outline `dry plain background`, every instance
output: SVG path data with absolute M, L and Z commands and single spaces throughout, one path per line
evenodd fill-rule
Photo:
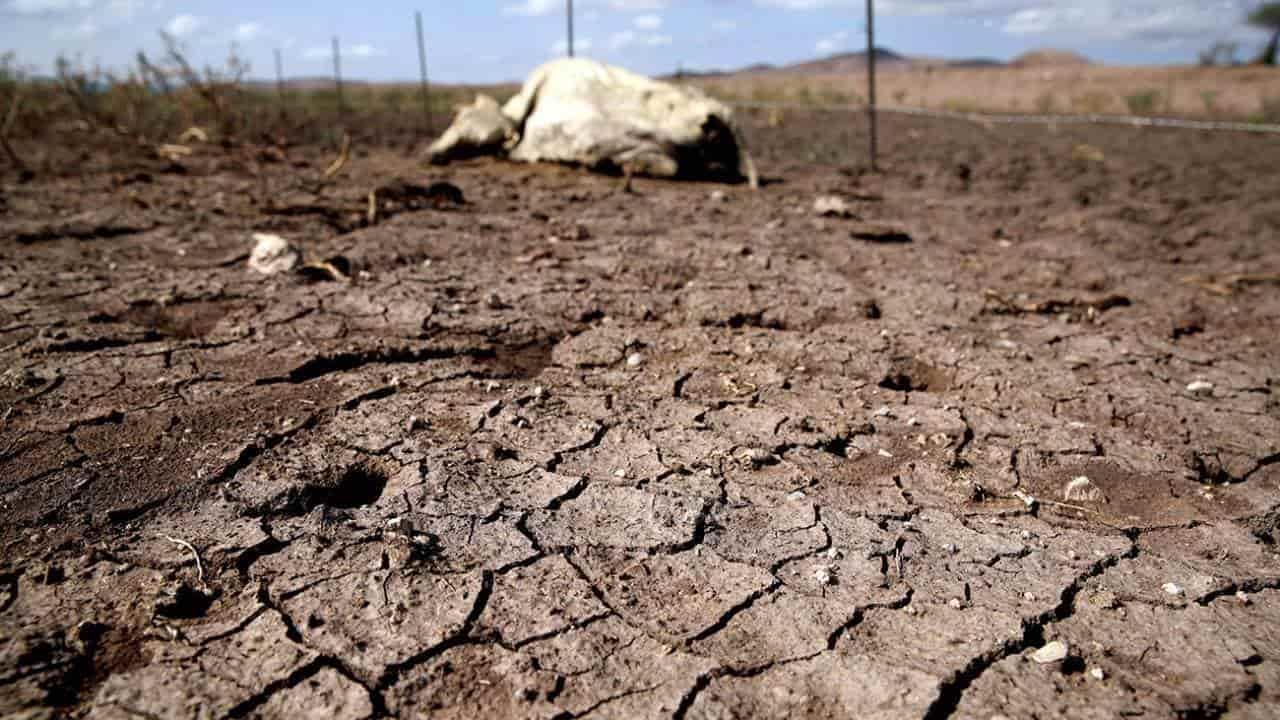
M 1084 127 L 1010 127 L 886 117 L 884 170 L 862 167 L 863 128 L 851 115 L 793 111 L 740 118 L 767 181 L 762 189 L 638 180 L 627 193 L 617 178 L 484 161 L 431 169 L 418 161 L 427 140 L 396 123 L 353 125 L 353 156 L 331 182 L 332 140 L 303 143 L 261 134 L 214 140 L 175 162 L 72 119 L 14 139 L 37 173 L 0 175 L 0 715 L 20 717 L 899 718 L 1272 718 L 1280 705 L 1280 360 L 1280 187 L 1278 139 L 1260 135 Z M 253 231 L 278 232 L 349 275 L 257 276 L 244 267 Z M 842 196 L 853 217 L 815 217 L 816 196 Z
M 1154 115 L 1280 123 L 1280 74 L 1272 68 L 1246 67 L 1129 67 L 1086 65 L 1049 65 L 1029 67 L 950 68 L 926 63 L 896 63 L 878 73 L 878 99 L 881 104 L 945 110 L 1021 114 L 1077 114 Z M 820 68 L 802 75 L 784 71 L 763 71 L 700 79 L 695 81 L 716 95 L 742 100 L 835 105 L 863 105 L 867 96 L 867 73 L 860 71 L 829 73 Z

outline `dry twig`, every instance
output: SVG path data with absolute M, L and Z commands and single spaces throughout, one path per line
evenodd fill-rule
M 351 141 L 349 133 L 344 133 L 338 157 L 334 161 L 324 172 L 323 177 L 326 180 L 331 179 L 339 173 L 345 166 L 349 158 Z

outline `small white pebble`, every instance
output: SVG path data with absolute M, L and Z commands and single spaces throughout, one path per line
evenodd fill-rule
M 1025 600 L 1032 602 L 1036 601 L 1036 596 L 1030 592 L 1024 592 L 1023 596 Z
M 638 353 L 634 353 L 627 357 L 626 363 L 630 367 L 639 367 L 644 361 L 644 357 Z
M 1252 601 L 1249 597 L 1245 592 L 1241 590 L 1236 592 L 1235 596 L 1238 602 L 1243 605 L 1250 605 Z
M 615 470 L 613 474 L 615 478 L 624 479 L 627 477 L 627 470 L 620 468 Z
M 951 598 L 948 602 L 948 604 L 952 609 L 959 610 L 963 608 L 963 602 L 958 598 Z
M 794 502 L 806 499 L 806 494 L 802 491 L 797 490 L 787 495 L 787 499 Z
M 1105 680 L 1106 674 L 1104 670 L 1100 667 L 1094 667 L 1089 671 L 1089 675 L 1097 681 L 1101 681 Z
M 943 546 L 943 550 L 949 554 L 953 554 L 957 552 L 957 548 L 954 544 L 948 543 Z
M 1175 583 L 1169 582 L 1162 586 L 1163 591 L 1168 594 L 1174 596 L 1181 596 L 1184 592 L 1182 588 Z
M 825 554 L 828 559 L 835 560 L 839 559 L 843 556 L 843 552 L 838 549 L 833 547 L 828 550 Z
M 890 417 L 892 414 L 892 410 L 887 406 L 883 406 L 876 411 L 875 411 L 874 415 L 878 417 Z
M 894 458 L 893 454 L 888 451 L 884 449 L 880 449 L 878 452 L 879 456 L 886 458 Z
M 1078 559 L 1078 554 L 1073 550 L 1068 550 L 1066 554 L 1069 560 L 1073 561 Z
M 919 425 L 919 420 L 913 417 L 907 420 L 907 425 L 913 427 Z
M 1197 380 L 1189 384 L 1188 384 L 1186 388 L 1188 392 L 1198 395 L 1211 395 L 1215 385 L 1209 382 L 1201 380 Z
M 827 566 L 819 566 L 814 569 L 813 576 L 819 585 L 828 585 L 832 584 L 833 580 L 831 568 Z

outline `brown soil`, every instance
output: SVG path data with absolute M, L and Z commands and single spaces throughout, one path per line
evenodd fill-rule
M 328 152 L 205 146 L 180 167 L 91 150 L 63 177 L 4 178 L 0 199 L 0 412 L 0 714 L 25 717 L 877 717 L 1274 717 L 1280 704 L 1280 495 L 1280 286 L 1280 147 L 1270 138 L 1126 129 L 1002 129 L 887 118 L 885 171 L 860 168 L 861 122 L 848 116 L 792 114 L 780 129 L 747 124 L 767 181 L 763 189 L 636 180 L 629 194 L 615 177 L 481 161 L 425 171 L 414 159 L 421 143 L 356 148 L 349 165 L 325 186 Z M 333 269 L 265 278 L 246 269 L 251 232 L 278 232 Z M 815 217 L 814 197 L 836 194 L 851 204 L 855 218 Z M 1032 657 L 1055 640 L 1067 643 L 1066 659 L 1041 664 Z M 368 192 L 396 183 L 369 224 Z

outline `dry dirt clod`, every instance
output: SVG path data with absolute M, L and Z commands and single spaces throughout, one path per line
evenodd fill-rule
M 256 272 L 266 275 L 271 275 L 294 270 L 301 261 L 301 253 L 285 239 L 277 235 L 260 233 L 256 233 L 252 236 L 256 243 L 249 257 L 249 267 Z

